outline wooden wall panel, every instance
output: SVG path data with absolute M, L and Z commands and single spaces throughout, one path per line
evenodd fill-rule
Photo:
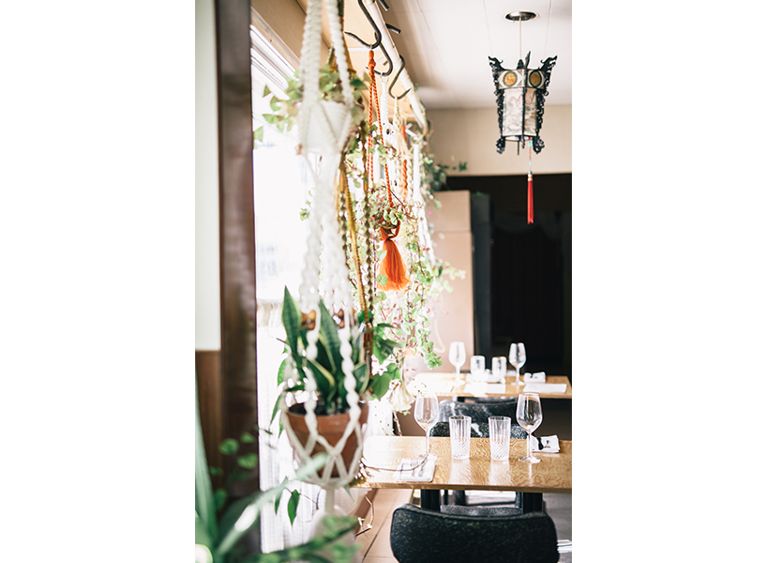
M 224 437 L 238 437 L 246 430 L 253 431 L 258 422 L 256 372 L 256 295 L 253 182 L 253 150 L 250 47 L 250 4 L 248 0 L 217 0 L 216 7 L 219 125 L 219 185 L 221 300 L 221 364 Z M 258 488 L 258 474 L 256 470 L 251 480 L 238 482 L 238 496 Z M 258 452 L 258 442 L 247 449 Z

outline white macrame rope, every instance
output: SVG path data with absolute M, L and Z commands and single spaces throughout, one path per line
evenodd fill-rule
M 303 445 L 290 424 L 287 401 L 283 393 L 280 406 L 282 423 L 298 460 L 303 463 L 310 459 L 315 446 L 319 445 L 329 456 L 328 463 L 306 481 L 328 488 L 345 485 L 354 478 L 362 455 L 363 430 L 360 421 L 361 412 L 354 374 L 353 351 L 351 344 L 352 300 L 348 271 L 334 203 L 335 183 L 341 156 L 341 150 L 351 126 L 351 109 L 353 98 L 336 0 L 309 0 L 302 49 L 302 64 L 300 76 L 304 87 L 304 96 L 299 116 L 300 140 L 305 149 L 302 153 L 311 175 L 314 195 L 310 215 L 305 261 L 299 292 L 299 301 L 302 311 L 316 311 L 315 328 L 307 332 L 306 360 L 316 360 L 318 340 L 323 319 L 319 304 L 320 298 L 327 305 L 329 315 L 340 308 L 344 313 L 344 327 L 338 330 L 342 362 L 341 369 L 348 408 L 349 421 L 338 443 L 334 446 L 318 433 L 317 406 L 317 383 L 311 369 L 305 366 L 303 376 L 305 392 L 305 422 L 310 435 Z M 341 81 L 346 115 L 338 131 L 321 100 L 319 85 L 321 18 L 323 1 L 328 11 L 330 29 Z M 351 465 L 345 466 L 341 453 L 353 432 L 358 441 Z M 318 137 L 323 145 L 308 147 L 310 127 L 324 129 L 325 136 Z M 300 379 L 294 368 L 289 379 L 291 385 Z M 331 477 L 334 470 L 338 477 Z

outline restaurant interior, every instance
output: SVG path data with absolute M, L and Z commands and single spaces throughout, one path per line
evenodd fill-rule
M 485 561 L 572 562 L 571 494 L 572 490 L 571 225 L 571 4 L 569 0 L 486 1 L 473 3 L 438 0 L 262 0 L 222 2 L 196 0 L 196 396 L 198 405 L 196 467 L 197 562 L 237 561 Z

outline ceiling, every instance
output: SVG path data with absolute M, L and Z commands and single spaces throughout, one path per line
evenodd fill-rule
M 507 67 L 514 67 L 519 55 L 519 24 L 505 19 L 504 15 L 511 11 L 522 10 L 536 12 L 538 17 L 522 24 L 522 52 L 531 51 L 531 65 L 549 56 L 559 56 L 552 73 L 547 104 L 571 105 L 571 0 L 387 0 L 392 10 L 382 13 L 387 22 L 401 28 L 403 34 L 392 36 L 399 52 L 405 57 L 409 74 L 417 86 L 418 95 L 426 108 L 466 108 L 495 107 L 495 101 L 491 72 L 487 57 L 491 55 L 503 60 Z

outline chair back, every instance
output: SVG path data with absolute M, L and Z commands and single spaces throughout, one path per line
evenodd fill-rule
M 509 563 L 556 563 L 559 559 L 555 526 L 550 517 L 544 513 L 533 513 L 511 516 L 462 516 L 424 510 L 412 505 L 404 505 L 395 510 L 392 517 L 390 540 L 392 552 L 400 563 L 424 563 L 452 561 L 503 561 Z
M 471 433 L 471 437 L 476 437 L 489 438 L 489 427 L 488 423 L 475 423 L 473 419 L 470 427 Z M 450 437 L 449 426 L 449 422 L 437 422 L 430 429 L 429 435 L 433 437 Z M 527 432 L 512 419 L 510 427 L 510 437 L 513 439 L 527 439 Z
M 475 403 L 446 400 L 441 402 L 439 406 L 440 414 L 439 421 L 448 421 L 450 416 L 459 415 L 471 416 L 473 423 L 483 423 L 487 424 L 489 416 L 507 416 L 511 418 L 513 422 L 516 421 L 516 415 L 517 401 L 515 397 L 511 399 L 497 400 L 490 402 L 475 402 Z

